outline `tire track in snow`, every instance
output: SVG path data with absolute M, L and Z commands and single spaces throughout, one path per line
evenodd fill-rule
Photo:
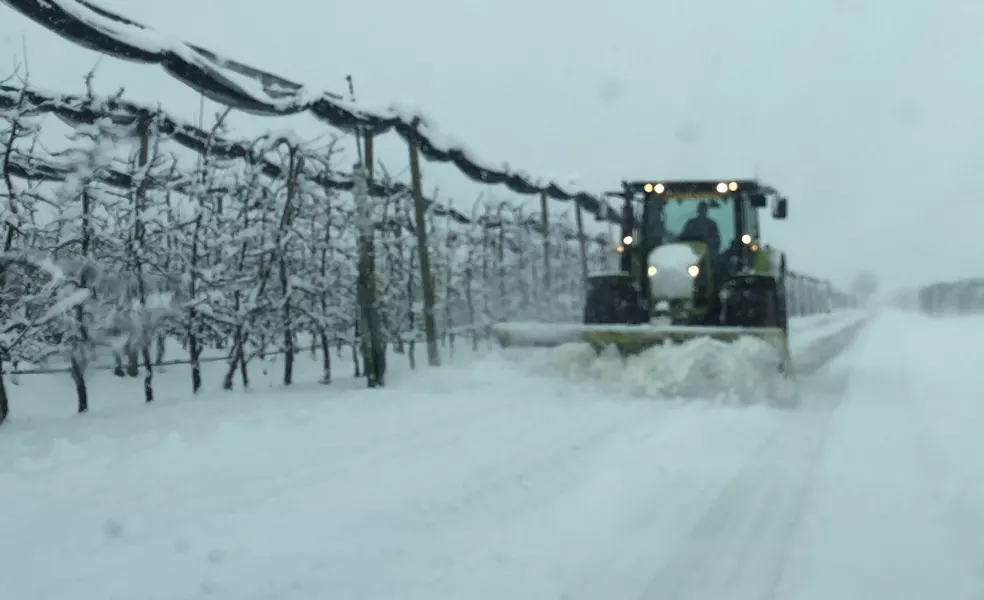
M 899 440 L 897 444 L 901 453 L 898 463 L 909 466 L 909 479 L 921 483 L 911 496 L 921 498 L 922 516 L 942 525 L 966 572 L 977 573 L 979 580 L 984 580 L 984 563 L 981 558 L 984 547 L 984 514 L 978 469 L 966 465 L 976 463 L 973 458 L 980 443 L 973 443 L 977 430 L 962 425 L 975 422 L 980 409 L 969 411 L 963 406 L 968 388 L 973 389 L 980 377 L 965 377 L 959 370 L 973 365 L 946 365 L 957 372 L 945 370 L 937 371 L 923 363 L 924 346 L 913 347 L 911 341 L 901 351 L 895 380 L 898 386 L 893 398 L 896 415 L 891 428 Z M 934 347 L 942 347 L 941 341 L 953 343 L 950 339 L 935 340 Z M 979 588 L 969 596 L 980 597 Z M 960 427 L 954 427 L 955 422 L 961 423 Z
M 628 411 L 607 431 L 592 428 L 598 435 L 579 435 L 574 448 L 555 444 L 553 450 L 519 462 L 504 460 L 500 476 L 476 478 L 481 488 L 454 490 L 454 482 L 443 482 L 452 506 L 464 495 L 469 500 L 457 506 L 457 512 L 428 511 L 433 520 L 395 512 L 363 533 L 375 539 L 389 538 L 392 552 L 413 547 L 412 568 L 402 558 L 396 569 L 384 567 L 378 574 L 379 582 L 353 582 L 357 588 L 374 587 L 365 597 L 386 597 L 382 590 L 399 590 L 400 598 L 475 598 L 493 588 L 500 597 L 558 598 L 573 579 L 624 563 L 624 557 L 605 553 L 616 548 L 623 527 L 639 528 L 637 516 L 649 513 L 659 504 L 653 497 L 676 478 L 666 468 L 678 466 L 689 454 L 701 451 L 708 439 L 694 435 L 696 425 L 707 424 L 706 433 L 721 440 L 727 464 L 735 454 L 744 455 L 750 440 L 738 434 L 722 439 L 727 432 L 743 431 L 750 415 L 742 410 L 706 410 L 690 405 L 680 410 L 662 411 L 651 420 L 632 418 L 646 412 Z M 325 566 L 336 574 L 354 570 L 378 556 L 378 546 L 368 545 L 333 553 L 332 561 L 341 560 L 347 567 Z M 449 589 L 434 594 L 435 581 Z M 639 405 L 651 413 L 654 407 Z M 761 426 L 761 418 L 751 420 Z
M 860 323 L 812 345 L 804 361 L 808 368 L 800 370 L 803 400 L 795 411 L 787 411 L 770 438 L 720 490 L 711 506 L 702 512 L 696 524 L 670 549 L 657 574 L 639 596 L 640 600 L 677 600 L 719 598 L 762 600 L 775 598 L 790 554 L 797 542 L 802 521 L 810 506 L 816 481 L 832 427 L 850 384 L 853 368 L 833 369 L 834 360 L 856 348 L 866 324 Z
M 663 548 L 649 563 L 662 566 L 637 597 L 641 600 L 676 600 L 716 598 L 729 598 L 762 600 L 773 597 L 783 572 L 787 555 L 795 543 L 801 520 L 809 504 L 816 473 L 825 449 L 830 428 L 848 386 L 851 372 L 837 373 L 828 368 L 834 358 L 849 350 L 864 327 L 855 327 L 825 341 L 824 357 L 807 376 L 801 375 L 804 400 L 796 410 L 785 411 L 770 436 L 733 476 L 722 482 L 712 503 L 701 511 L 694 524 L 678 537 L 678 542 Z
M 335 498 L 318 497 L 323 512 L 334 517 L 306 526 L 323 540 L 315 553 L 303 545 L 285 544 L 286 551 L 263 560 L 266 569 L 276 571 L 278 581 L 319 578 L 346 589 L 359 589 L 367 597 L 391 597 L 398 592 L 400 598 L 472 597 L 458 588 L 461 581 L 473 581 L 490 573 L 489 563 L 497 563 L 496 580 L 509 579 L 510 570 L 516 568 L 515 557 L 529 543 L 517 544 L 508 534 L 544 526 L 539 515 L 567 497 L 569 491 L 594 479 L 599 466 L 616 464 L 631 453 L 631 445 L 647 438 L 663 438 L 675 443 L 690 430 L 687 419 L 673 418 L 674 409 L 644 405 L 576 402 L 562 411 L 572 413 L 557 422 L 558 406 L 547 402 L 531 414 L 518 417 L 509 446 L 485 448 L 485 452 L 462 463 L 452 448 L 440 455 L 429 450 L 420 456 L 400 455 L 408 462 L 408 469 L 394 472 L 358 493 L 366 502 L 353 502 L 354 496 L 341 489 Z M 275 503 L 277 514 L 311 515 L 303 506 L 312 495 L 295 491 L 289 499 Z M 355 575 L 364 572 L 367 564 L 378 565 L 371 582 Z M 455 593 L 435 594 L 435 587 L 455 586 Z M 282 516 L 280 521 L 293 531 L 295 526 Z M 483 586 L 504 585 L 487 579 Z M 230 523 L 246 525 L 241 516 Z M 587 514 L 568 515 L 582 521 Z
M 779 589 L 782 598 L 927 598 L 941 595 L 948 598 L 983 598 L 978 555 L 971 547 L 960 548 L 960 540 L 948 536 L 947 520 L 954 515 L 939 494 L 938 484 L 946 479 L 946 466 L 935 461 L 939 456 L 924 451 L 948 448 L 953 430 L 926 435 L 931 415 L 919 413 L 919 407 L 948 410 L 944 389 L 925 388 L 927 372 L 942 375 L 939 365 L 927 366 L 925 332 L 912 332 L 906 322 L 897 323 L 891 314 L 878 318 L 861 351 L 852 354 L 857 365 L 845 403 L 831 432 L 831 444 L 820 466 L 816 492 Z M 906 345 L 916 345 L 916 351 L 906 358 Z M 930 342 L 932 350 L 944 349 Z
M 773 436 L 720 491 L 714 502 L 679 544 L 669 550 L 670 557 L 640 597 L 640 600 L 675 600 L 716 598 L 757 599 L 772 598 L 809 497 L 815 473 L 824 449 L 831 420 L 839 402 L 830 399 L 822 410 L 789 414 L 780 423 Z
M 556 597 L 568 587 L 567 598 L 582 597 L 583 588 L 566 586 L 591 570 L 590 565 L 608 571 L 628 557 L 604 548 L 618 548 L 616 529 L 653 527 L 651 535 L 680 539 L 687 530 L 713 537 L 714 526 L 723 524 L 752 546 L 761 531 L 775 530 L 770 542 L 779 556 L 790 541 L 809 491 L 810 476 L 799 471 L 821 452 L 810 439 L 824 440 L 827 411 L 813 402 L 810 411 L 784 413 L 772 436 L 751 444 L 733 432 L 750 431 L 747 411 L 711 409 L 716 425 L 695 438 L 693 426 L 702 422 L 701 407 L 646 403 L 579 402 L 572 412 L 550 399 L 536 398 L 526 410 L 515 411 L 516 405 L 506 400 L 493 417 L 512 432 L 494 454 L 486 450 L 462 458 L 452 435 L 437 433 L 444 443 L 390 447 L 360 458 L 360 468 L 369 468 L 396 450 L 407 467 L 362 495 L 377 501 L 351 511 L 343 521 L 319 526 L 319 534 L 331 533 L 314 562 L 302 551 L 292 551 L 275 561 L 279 579 L 296 569 L 317 571 L 325 581 L 345 581 L 366 564 L 378 564 L 374 582 L 350 581 L 370 597 L 384 597 L 389 589 L 407 598 L 469 597 L 457 582 L 470 581 L 475 590 L 497 589 L 503 596 Z M 693 495 L 659 497 L 673 481 L 652 471 L 655 481 L 644 480 L 645 466 L 621 462 L 642 452 L 641 461 L 659 470 L 660 452 L 669 452 L 671 463 L 712 443 L 726 454 L 713 469 L 721 478 L 706 477 L 699 494 L 718 495 L 706 511 L 692 512 Z M 771 586 L 780 573 L 759 562 L 762 585 Z M 330 513 L 351 502 L 352 495 L 343 493 L 323 509 Z M 692 545 L 683 569 L 700 566 L 702 553 Z M 638 519 L 646 511 L 668 509 L 656 525 Z M 635 556 L 642 569 L 650 570 L 657 557 Z M 529 571 L 544 567 L 544 557 L 549 557 L 547 573 L 532 578 Z M 740 468 L 729 452 L 751 457 Z M 553 429 L 560 408 L 565 413 L 562 430 Z M 777 526 L 773 520 L 779 510 L 767 508 L 771 501 L 784 511 Z M 486 423 L 465 428 L 476 435 L 491 425 Z M 714 439 L 728 430 L 727 423 L 734 425 L 732 437 Z M 802 475 L 801 484 L 788 489 L 790 478 Z M 781 476 L 769 472 L 775 467 L 794 474 Z M 340 542 L 348 539 L 377 540 L 360 543 Z M 715 575 L 715 564 L 702 563 Z M 799 424 L 792 432 L 782 428 L 791 424 Z M 739 563 L 727 575 L 742 571 Z M 627 478 L 617 472 L 628 466 Z M 681 542 L 670 553 L 686 548 Z

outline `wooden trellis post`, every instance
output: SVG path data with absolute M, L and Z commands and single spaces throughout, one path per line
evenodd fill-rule
M 415 222 L 414 227 L 417 241 L 424 310 L 424 326 L 429 366 L 440 366 L 440 360 L 434 311 L 436 302 L 434 280 L 432 276 L 426 226 L 426 214 L 427 210 L 422 190 L 422 179 L 419 154 L 419 148 L 415 137 L 411 135 L 408 140 Z M 419 118 L 414 120 L 413 125 L 415 131 L 419 124 Z
M 499 303 L 505 303 L 507 298 L 506 281 L 505 253 L 506 235 L 506 230 L 503 213 L 503 209 L 507 206 L 504 202 L 500 202 L 496 210 L 498 222 L 498 236 L 497 253 L 496 257 L 498 265 L 499 293 Z
M 364 134 L 364 163 L 357 165 L 355 176 L 355 188 L 356 209 L 359 214 L 359 237 L 360 243 L 357 291 L 362 333 L 361 347 L 363 358 L 364 374 L 367 379 L 367 386 L 371 388 L 382 387 L 385 383 L 385 373 L 386 369 L 385 350 L 379 313 L 375 276 L 375 246 L 374 241 L 375 217 L 370 189 L 373 176 L 374 148 L 372 134 Z
M 552 286 L 552 279 L 550 253 L 550 226 L 547 195 L 543 192 L 540 193 L 541 215 L 542 237 L 544 275 L 544 288 L 549 301 Z
M 578 241 L 580 258 L 580 263 L 582 278 L 582 287 L 587 291 L 587 283 L 589 275 L 586 242 L 583 220 L 582 209 L 579 203 L 575 201 L 575 215 Z

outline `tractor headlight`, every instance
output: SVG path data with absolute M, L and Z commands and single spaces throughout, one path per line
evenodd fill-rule
M 696 278 L 699 274 L 700 273 L 700 269 L 698 265 L 691 265 L 688 269 L 688 273 L 692 278 Z
M 649 277 L 653 277 L 655 276 L 657 272 L 657 268 L 655 266 L 651 265 L 648 268 L 647 272 Z

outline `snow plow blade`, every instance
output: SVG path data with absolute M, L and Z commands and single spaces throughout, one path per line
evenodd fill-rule
M 775 346 L 778 352 L 781 372 L 789 372 L 790 356 L 785 332 L 779 327 L 733 327 L 721 326 L 621 325 L 518 323 L 502 323 L 492 327 L 492 334 L 501 347 L 546 348 L 581 342 L 588 343 L 599 352 L 610 346 L 615 346 L 622 355 L 637 354 L 655 346 L 680 343 L 701 338 L 730 343 L 744 337 L 752 337 L 761 339 Z
M 702 326 L 585 326 L 582 339 L 598 349 L 611 345 L 615 346 L 621 351 L 631 354 L 637 353 L 657 345 L 664 345 L 670 343 L 681 343 L 698 338 L 707 338 L 725 342 L 733 342 L 742 337 L 753 337 L 772 342 L 779 346 L 784 346 L 784 338 L 782 330 L 778 328 L 749 328 Z
M 670 343 L 678 343 L 697 338 L 709 338 L 730 343 L 743 336 L 761 338 L 785 347 L 785 335 L 779 327 L 752 328 L 746 327 L 630 325 L 547 324 L 546 323 L 500 323 L 492 327 L 492 335 L 502 347 L 554 347 L 570 343 L 585 342 L 597 346 L 615 345 L 628 351 L 645 349 L 652 346 Z
M 545 348 L 555 347 L 567 344 L 585 341 L 584 333 L 590 326 L 579 324 L 553 324 L 533 322 L 514 322 L 510 323 L 502 323 L 492 326 L 491 333 L 498 344 L 503 347 L 522 347 Z

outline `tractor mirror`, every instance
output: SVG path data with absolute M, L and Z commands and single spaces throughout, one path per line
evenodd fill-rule
M 761 193 L 755 193 L 750 195 L 750 199 L 751 205 L 755 208 L 763 208 L 767 206 L 767 200 L 765 195 Z
M 783 220 L 787 218 L 788 212 L 788 200 L 785 198 L 778 198 L 773 209 L 773 217 L 777 220 Z

